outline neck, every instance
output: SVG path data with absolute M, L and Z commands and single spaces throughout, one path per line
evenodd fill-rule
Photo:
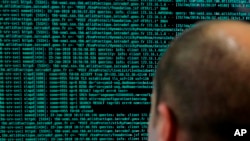
M 189 136 L 187 132 L 183 130 L 178 130 L 175 141 L 191 141 Z
M 221 141 L 222 139 L 214 135 L 207 133 L 209 134 L 202 134 L 196 133 L 198 134 L 192 133 L 187 132 L 189 131 L 182 130 L 178 130 L 176 137 L 177 138 L 173 141 Z

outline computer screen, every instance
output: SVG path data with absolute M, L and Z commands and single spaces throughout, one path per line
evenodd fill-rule
M 249 20 L 248 9 L 250 5 L 248 1 L 228 0 L 133 0 L 123 1 L 111 0 L 103 1 L 97 0 L 93 1 L 73 0 L 0 0 L 0 7 L 0 137 L 1 141 L 9 140 L 24 141 L 53 141 L 57 140 L 78 141 L 93 141 L 97 140 L 108 141 L 114 140 L 119 141 L 126 140 L 133 141 L 146 141 L 148 136 L 147 129 L 151 102 L 150 101 L 153 85 L 152 79 L 161 55 L 168 49 L 170 41 L 187 29 L 193 26 L 197 21 L 218 19 L 227 20 Z

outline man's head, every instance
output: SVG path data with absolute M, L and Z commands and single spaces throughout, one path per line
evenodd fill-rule
M 226 140 L 233 136 L 228 128 L 239 127 L 250 124 L 250 26 L 247 22 L 231 21 L 204 21 L 196 24 L 194 28 L 185 31 L 183 34 L 172 41 L 169 48 L 159 61 L 156 73 L 154 79 L 154 87 L 152 97 L 151 113 L 149 129 L 149 141 L 187 141 Z

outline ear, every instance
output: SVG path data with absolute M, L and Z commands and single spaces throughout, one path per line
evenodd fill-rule
M 158 112 L 158 123 L 157 129 L 159 140 L 160 141 L 175 141 L 176 133 L 176 127 L 173 116 L 172 111 L 171 113 L 170 109 L 167 104 L 163 103 L 160 103 L 157 108 Z

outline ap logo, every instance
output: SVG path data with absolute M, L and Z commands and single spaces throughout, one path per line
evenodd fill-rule
M 247 133 L 247 130 L 245 129 L 236 129 L 235 134 L 234 132 L 234 136 L 245 136 L 243 135 Z

